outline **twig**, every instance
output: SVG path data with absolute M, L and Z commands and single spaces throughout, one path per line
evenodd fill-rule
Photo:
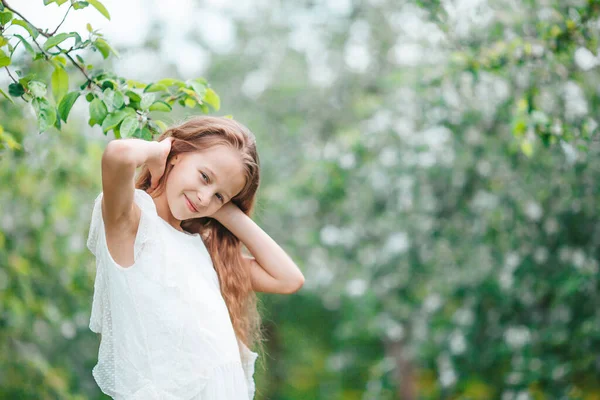
M 80 66 L 71 56 L 68 52 L 70 51 L 70 50 L 64 53 L 71 62 L 74 65 L 81 71 L 88 81 L 94 84 L 99 88 L 102 89 L 100 85 L 90 78 L 85 69 Z M 61 50 L 60 47 L 56 46 Z
M 57 25 L 56 29 L 49 35 L 52 36 L 57 32 L 60 27 L 64 22 L 65 21 L 68 14 L 72 7 L 72 3 L 69 8 L 67 10 L 62 20 L 58 26 Z
M 14 83 L 18 83 L 18 82 L 12 75 L 10 71 L 6 65 L 5 68 L 9 76 L 13 81 Z

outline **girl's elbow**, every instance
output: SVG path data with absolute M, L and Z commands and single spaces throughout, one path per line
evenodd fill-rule
M 301 274 L 299 278 L 295 281 L 293 285 L 292 284 L 288 293 L 288 294 L 292 294 L 297 292 L 298 291 L 303 287 L 304 283 L 305 280 L 303 275 Z

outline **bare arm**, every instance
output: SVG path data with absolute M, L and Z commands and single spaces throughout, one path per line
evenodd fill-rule
M 119 139 L 109 142 L 102 156 L 102 176 L 103 198 L 102 209 L 105 223 L 107 227 L 111 224 L 115 225 L 130 218 L 133 213 L 135 185 L 134 187 L 134 177 L 136 168 L 159 154 L 160 143 L 131 138 L 133 139 Z
M 261 228 L 249 217 L 232 203 L 227 203 L 213 216 L 237 237 L 247 248 L 254 257 L 246 259 L 252 281 L 253 291 L 284 294 L 290 294 L 299 290 L 304 285 L 304 276 L 294 262 L 280 246 Z

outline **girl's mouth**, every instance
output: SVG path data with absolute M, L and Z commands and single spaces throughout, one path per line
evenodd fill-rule
M 194 212 L 198 212 L 198 211 L 185 195 L 184 196 L 189 209 Z

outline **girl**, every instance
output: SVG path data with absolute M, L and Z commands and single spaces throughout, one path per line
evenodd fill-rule
M 91 372 L 103 392 L 116 399 L 171 400 L 181 399 L 224 400 L 252 399 L 254 395 L 254 365 L 258 354 L 248 349 L 254 344 L 260 345 L 260 321 L 254 291 L 292 294 L 303 285 L 304 277 L 293 261 L 251 218 L 259 182 L 259 162 L 254 136 L 247 128 L 231 119 L 215 117 L 195 117 L 164 132 L 157 141 L 150 142 L 139 139 L 122 139 L 109 142 L 102 157 L 102 191 L 95 200 L 87 246 L 96 257 L 96 272 L 90 329 L 101 335 L 98 363 Z M 253 257 L 242 255 L 242 242 Z M 142 169 L 134 184 L 135 170 L 142 165 Z

